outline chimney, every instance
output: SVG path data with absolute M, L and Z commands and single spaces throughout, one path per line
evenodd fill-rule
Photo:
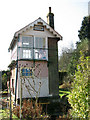
M 47 22 L 49 25 L 50 26 L 54 29 L 54 15 L 55 14 L 51 13 L 51 7 L 49 7 L 49 12 L 47 16 Z

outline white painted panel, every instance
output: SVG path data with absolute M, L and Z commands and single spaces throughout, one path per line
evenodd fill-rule
M 45 97 L 49 96 L 49 89 L 48 82 L 48 78 L 43 78 L 37 79 L 36 77 L 34 81 L 32 78 L 29 78 L 29 79 L 25 79 L 25 83 L 23 79 L 22 80 L 23 85 L 21 86 L 23 86 L 22 89 L 22 98 L 26 98 L 39 97 Z M 18 82 L 18 86 L 19 90 L 18 88 L 18 94 L 19 96 L 18 97 L 20 98 L 20 80 L 22 79 L 19 79 Z M 29 80 L 29 82 L 27 81 Z
M 36 31 L 32 29 L 34 28 L 31 28 L 26 31 L 24 32 L 23 33 L 22 35 L 30 35 L 42 37 L 55 37 L 52 33 L 45 28 L 44 27 L 44 31 Z

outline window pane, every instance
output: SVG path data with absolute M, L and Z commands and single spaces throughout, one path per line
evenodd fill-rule
M 22 71 L 22 76 L 32 76 L 33 71 L 31 70 L 33 69 L 28 68 L 30 69 L 26 68 L 23 68 Z
M 46 48 L 46 42 L 45 38 L 36 37 L 35 40 L 35 48 Z
M 35 37 L 35 41 L 33 37 L 29 36 L 23 36 L 22 39 L 22 47 L 18 48 L 18 59 L 34 59 L 47 60 L 48 58 L 48 50 L 44 49 L 47 48 L 47 43 L 45 38 L 39 37 Z
M 22 39 L 22 46 L 25 47 L 31 47 L 32 49 L 33 45 L 33 37 L 27 36 L 23 36 Z
M 34 53 L 35 51 L 35 59 L 46 60 L 47 60 L 48 55 L 47 54 L 47 50 L 39 49 L 35 49 Z
M 23 58 L 32 58 L 32 50 L 28 50 L 27 49 L 23 50 Z

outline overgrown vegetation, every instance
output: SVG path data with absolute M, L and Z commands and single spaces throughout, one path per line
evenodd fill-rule
M 71 105 L 73 109 L 72 111 L 71 109 L 71 115 L 76 118 L 78 117 L 81 118 L 86 118 L 86 119 L 90 117 L 88 113 L 89 113 L 89 106 L 88 101 L 89 103 L 88 93 L 89 83 L 88 79 L 90 71 L 89 65 L 88 64 L 90 61 L 90 57 L 88 57 L 84 58 L 83 54 L 80 58 L 80 64 L 77 65 L 77 71 L 75 71 L 75 75 L 74 79 L 72 83 L 72 89 L 70 94 L 69 95 L 69 102 Z
M 6 71 L 2 71 L 2 90 L 8 89 L 7 88 L 7 81 L 9 80 L 10 76 L 10 71 L 8 70 Z
M 3 110 L 0 110 L 0 120 L 6 120 L 4 119 L 9 120 L 10 120 L 10 111 L 7 109 Z M 12 115 L 12 119 L 20 120 L 17 118 L 19 117 L 16 117 L 13 113 Z
M 44 112 L 43 114 L 42 108 L 43 107 L 39 104 L 35 102 L 33 102 L 29 100 L 25 100 L 23 101 L 22 110 L 22 118 L 25 119 L 33 119 L 31 120 L 37 119 L 41 120 L 41 119 L 45 120 L 43 119 L 47 120 L 46 119 L 48 120 L 49 118 L 47 114 L 46 116 Z M 13 111 L 14 114 L 19 118 L 20 118 L 20 106 L 16 106 Z
M 78 35 L 80 40 L 76 43 L 76 49 L 75 49 L 71 52 L 69 52 L 73 49 L 67 51 L 67 52 L 64 51 L 59 62 L 61 63 L 61 65 L 59 66 L 62 70 L 67 71 L 67 77 L 66 75 L 63 79 L 63 84 L 59 87 L 64 88 L 68 87 L 68 90 L 70 90 L 69 101 L 70 105 L 71 103 L 72 108 L 70 112 L 71 116 L 75 118 L 83 118 L 88 119 L 90 117 L 89 112 L 88 98 L 89 84 L 89 76 L 90 70 L 89 66 L 90 58 L 90 16 L 86 16 L 88 17 L 84 17 L 81 27 L 79 31 L 79 35 Z M 63 63 L 64 64 L 64 68 L 62 69 L 62 65 Z M 70 82 L 70 88 L 68 85 Z M 69 58 L 69 60 L 66 59 Z M 65 57 L 65 61 L 64 59 Z

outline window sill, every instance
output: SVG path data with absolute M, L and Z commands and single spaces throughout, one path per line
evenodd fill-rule
M 43 59 L 17 59 L 20 61 L 47 61 L 49 60 Z

